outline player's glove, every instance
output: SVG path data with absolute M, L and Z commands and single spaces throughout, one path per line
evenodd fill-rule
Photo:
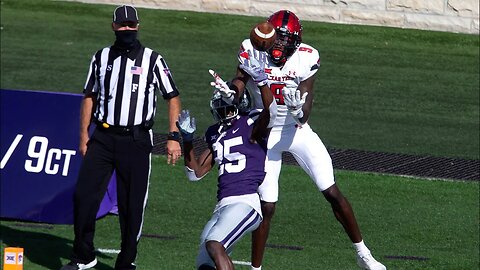
M 245 61 L 243 63 L 238 66 L 247 73 L 248 73 L 253 80 L 259 87 L 263 86 L 267 84 L 268 78 L 267 74 L 265 72 L 265 64 L 263 61 L 259 60 L 254 57 L 253 58 L 249 52 L 248 54 L 248 58 L 243 60 Z
M 209 69 L 209 73 L 212 75 L 215 80 L 215 82 L 211 82 L 210 84 L 216 88 L 215 91 L 221 94 L 223 100 L 229 104 L 232 104 L 234 99 L 235 91 L 229 88 L 229 87 L 226 83 L 215 71 Z
M 196 123 L 195 118 L 191 117 L 190 118 L 190 114 L 188 110 L 182 110 L 182 112 L 180 113 L 177 121 L 176 124 L 181 134 L 184 143 L 185 142 L 192 142 L 193 140 L 193 136 L 196 129 Z
M 286 87 L 282 88 L 282 93 L 284 98 L 284 102 L 287 107 L 288 111 L 288 113 L 292 115 L 294 118 L 299 119 L 303 117 L 303 112 L 302 108 L 306 101 L 306 97 L 308 94 L 308 92 L 305 92 L 301 97 L 300 94 L 300 90 L 296 89 L 290 89 Z

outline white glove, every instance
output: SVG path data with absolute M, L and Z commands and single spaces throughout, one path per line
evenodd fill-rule
M 259 87 L 263 86 L 267 83 L 268 77 L 266 73 L 265 72 L 265 63 L 251 56 L 250 51 L 248 54 L 248 58 L 244 59 L 244 63 L 239 65 L 239 67 L 245 71 L 247 73 L 248 73 L 253 80 Z
M 229 88 L 229 87 L 226 83 L 215 71 L 209 69 L 209 73 L 214 77 L 215 81 L 216 82 L 211 82 L 210 84 L 216 88 L 214 94 L 218 92 L 219 93 L 221 94 L 223 100 L 229 104 L 232 104 L 234 99 L 235 91 Z
M 182 112 L 180 113 L 177 121 L 176 124 L 182 136 L 183 142 L 192 142 L 193 140 L 193 135 L 196 129 L 196 123 L 195 118 L 191 117 L 190 118 L 190 114 L 188 110 L 182 110 Z
M 294 118 L 299 119 L 303 117 L 303 112 L 302 108 L 306 101 L 306 97 L 308 94 L 308 92 L 305 92 L 300 98 L 300 90 L 290 89 L 285 87 L 282 89 L 282 93 L 284 98 L 284 102 L 287 107 L 288 111 L 288 113 L 292 115 Z

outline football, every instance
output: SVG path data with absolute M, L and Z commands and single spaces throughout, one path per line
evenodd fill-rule
M 274 44 L 276 37 L 276 32 L 273 25 L 270 22 L 267 21 L 259 23 L 253 27 L 250 33 L 250 40 L 254 48 L 259 51 L 265 51 L 271 48 Z

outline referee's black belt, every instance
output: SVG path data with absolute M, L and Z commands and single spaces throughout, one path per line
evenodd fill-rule
M 149 127 L 143 124 L 132 126 L 117 126 L 111 125 L 97 121 L 95 121 L 97 128 L 98 129 L 105 132 L 114 134 L 123 135 L 131 135 L 137 132 L 142 131 L 147 131 L 152 127 Z

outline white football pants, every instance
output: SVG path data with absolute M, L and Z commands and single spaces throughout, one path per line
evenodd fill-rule
M 234 203 L 222 207 L 215 212 L 213 214 L 211 218 L 205 226 L 201 236 L 200 246 L 196 264 L 197 270 L 200 265 L 208 265 L 214 267 L 216 266 L 208 253 L 206 247 L 206 242 L 212 240 L 222 243 L 226 250 L 227 254 L 230 255 L 235 245 L 243 236 L 256 229 L 262 221 L 262 217 L 256 210 L 246 203 Z
M 279 178 L 282 162 L 282 152 L 290 152 L 299 164 L 315 183 L 320 191 L 324 191 L 335 183 L 331 158 L 323 143 L 316 133 L 312 130 L 307 123 L 300 128 L 295 125 L 277 126 L 273 127 L 268 138 L 268 149 L 265 167 L 266 173 L 265 179 L 258 189 L 261 200 L 267 202 L 278 202 Z

